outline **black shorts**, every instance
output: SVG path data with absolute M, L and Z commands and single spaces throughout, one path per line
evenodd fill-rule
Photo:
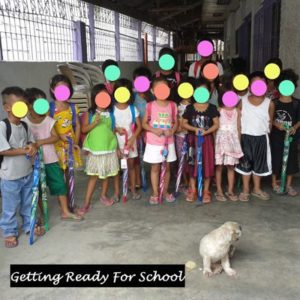
M 281 175 L 282 162 L 283 158 L 284 144 L 284 135 L 280 135 L 276 133 L 272 133 L 270 137 L 271 148 L 272 158 L 272 164 L 273 174 L 277 176 Z M 297 142 L 296 137 L 292 137 L 294 138 L 290 144 L 289 154 L 287 166 L 287 172 L 286 170 L 287 175 L 292 175 L 298 173 L 299 169 L 298 163 L 297 146 Z
M 271 154 L 268 135 L 258 136 L 254 136 L 242 134 L 241 139 L 241 145 L 244 155 L 240 160 L 239 164 L 236 168 L 236 172 L 237 172 L 243 175 L 249 175 L 253 174 L 259 176 L 268 176 L 272 174 L 272 169 Z

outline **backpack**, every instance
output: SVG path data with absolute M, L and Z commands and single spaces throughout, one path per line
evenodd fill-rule
M 194 70 L 194 78 L 197 78 L 197 74 L 200 67 L 201 69 L 201 65 L 200 61 L 196 61 L 195 63 Z
M 11 124 L 8 119 L 4 119 L 3 122 L 5 123 L 6 127 L 6 139 L 9 144 L 9 140 L 11 136 L 12 131 Z M 28 136 L 28 127 L 27 123 L 26 123 L 22 121 L 21 122 L 22 125 L 26 131 L 26 132 Z M 3 161 L 3 155 L 0 155 L 0 169 Z
M 74 133 L 76 132 L 76 107 L 74 103 L 69 103 L 71 108 L 72 114 L 72 125 Z M 50 102 L 50 117 L 53 118 L 55 113 L 55 102 Z
M 111 96 L 113 93 L 113 87 L 111 83 L 109 82 L 105 82 L 105 85 L 106 89 Z
M 175 71 L 175 77 L 177 84 L 178 85 L 179 85 L 181 78 L 181 76 L 179 72 Z M 155 74 L 156 79 L 157 78 L 161 76 L 161 72 L 159 71 L 158 70 Z
M 175 114 L 176 108 L 176 104 L 172 101 L 170 101 L 172 114 L 172 121 L 173 125 L 175 124 L 176 120 L 176 112 Z M 152 108 L 152 103 L 154 102 L 149 102 L 147 105 L 147 118 L 149 124 L 151 120 Z

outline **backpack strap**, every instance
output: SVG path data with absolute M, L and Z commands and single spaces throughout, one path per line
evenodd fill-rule
M 6 139 L 9 144 L 9 140 L 11 136 L 12 130 L 11 125 L 8 119 L 7 118 L 2 121 L 5 123 L 6 127 Z M 27 127 L 27 124 L 26 125 Z
M 49 110 L 50 114 L 50 117 L 53 118 L 55 113 L 55 103 L 53 100 L 51 103 L 50 101 L 50 106 Z
M 180 73 L 176 71 L 175 73 L 175 77 L 176 79 L 177 85 L 179 85 L 181 78 L 181 77 Z
M 173 126 L 175 124 L 176 120 L 176 112 L 175 103 L 172 101 L 170 102 L 172 114 L 172 120 Z
M 110 116 L 112 124 L 112 129 L 114 132 L 115 128 L 115 119 L 114 110 L 114 106 L 112 106 L 112 110 L 110 112 Z
M 90 111 L 88 114 L 88 124 L 91 124 L 92 123 L 93 113 Z
M 109 94 L 112 95 L 113 91 L 113 88 L 110 82 L 105 82 L 105 86 Z
M 196 61 L 195 63 L 194 70 L 194 77 L 197 78 L 197 74 L 199 69 L 201 66 L 201 65 L 200 61 Z
M 76 130 L 76 107 L 74 103 L 70 103 L 70 105 L 72 113 L 72 126 L 75 134 Z

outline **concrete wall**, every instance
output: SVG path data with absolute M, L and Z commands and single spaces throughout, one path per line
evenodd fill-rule
M 0 91 L 9 86 L 19 86 L 23 88 L 33 87 L 37 87 L 41 89 L 46 92 L 49 98 L 49 81 L 52 76 L 57 73 L 57 67 L 56 67 L 58 63 L 54 62 L 0 62 Z M 133 70 L 142 64 L 138 62 L 120 62 L 119 64 L 122 71 L 122 76 L 131 79 Z M 153 71 L 155 71 L 157 67 L 157 64 L 153 62 L 149 63 L 149 68 Z M 3 119 L 5 116 L 2 105 L 1 103 L 0 108 L 0 119 Z M 101 62 L 93 64 L 101 65 Z

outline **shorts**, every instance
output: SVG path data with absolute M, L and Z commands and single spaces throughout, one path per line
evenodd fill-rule
M 244 134 L 242 134 L 241 139 L 241 146 L 244 154 L 235 170 L 239 173 L 243 175 L 249 175 L 253 174 L 259 176 L 268 176 L 272 174 L 271 149 L 270 151 L 269 139 L 268 135 L 257 136 L 253 136 Z
M 156 145 L 146 144 L 144 156 L 144 162 L 145 162 L 153 164 L 162 163 L 163 159 L 162 152 L 164 148 L 164 146 Z M 168 145 L 168 153 L 167 162 L 173 162 L 177 160 L 176 152 L 174 143 Z
M 47 185 L 49 189 L 52 196 L 63 196 L 67 195 L 67 188 L 64 177 L 64 174 L 58 162 L 57 162 L 49 164 L 45 164 L 46 182 Z M 40 191 L 41 193 L 41 188 Z

